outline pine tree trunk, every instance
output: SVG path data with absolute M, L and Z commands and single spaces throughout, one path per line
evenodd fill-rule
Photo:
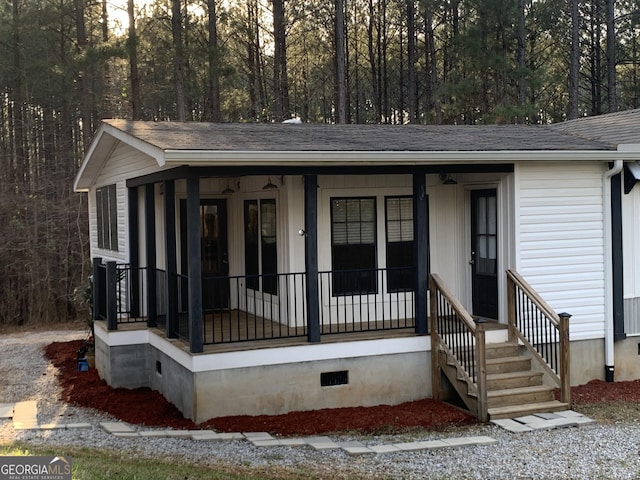
M 335 0 L 335 58 L 336 112 L 335 122 L 338 124 L 343 124 L 347 122 L 347 110 L 346 106 L 347 102 L 346 87 L 346 71 L 345 48 L 345 28 L 344 5 L 344 0 Z
M 177 121 L 186 122 L 186 103 L 185 86 L 184 48 L 182 36 L 182 17 L 181 4 L 180 0 L 172 0 L 172 17 L 171 19 L 174 55 L 174 83 L 176 95 L 176 111 Z
M 580 20 L 578 4 L 579 0 L 569 0 L 569 7 L 571 15 L 571 46 L 569 67 L 568 90 L 569 98 L 567 115 L 568 119 L 578 119 L 579 67 L 580 54 L 579 33 Z

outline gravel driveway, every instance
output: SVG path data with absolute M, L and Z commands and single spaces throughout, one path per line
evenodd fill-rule
M 36 430 L 14 431 L 10 419 L 0 419 L 0 444 L 15 439 L 35 444 L 68 445 L 111 449 L 149 458 L 167 458 L 204 465 L 228 464 L 245 466 L 302 467 L 319 472 L 324 478 L 455 479 L 640 479 L 640 422 L 612 425 L 589 425 L 575 428 L 513 434 L 491 425 L 465 427 L 446 432 L 425 433 L 420 435 L 370 436 L 356 438 L 367 445 L 467 436 L 486 435 L 498 440 L 494 445 L 352 457 L 341 451 L 315 451 L 308 447 L 256 447 L 245 441 L 221 441 L 213 442 L 163 438 L 128 439 L 118 438 L 103 431 L 98 423 L 115 419 L 99 412 L 71 406 L 59 401 L 60 389 L 55 377 L 56 371 L 42 356 L 42 347 L 54 341 L 65 341 L 84 338 L 82 330 L 10 334 L 0 336 L 0 404 L 29 400 L 38 400 L 38 423 L 92 423 L 92 429 L 42 431 Z M 355 437 L 336 436 L 339 441 L 355 440 Z

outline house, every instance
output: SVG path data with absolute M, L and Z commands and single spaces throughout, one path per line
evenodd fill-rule
M 281 413 L 322 408 L 396 403 L 456 393 L 480 419 L 542 409 L 564 408 L 569 403 L 568 386 L 599 378 L 624 380 L 640 377 L 639 343 L 632 335 L 640 333 L 640 221 L 640 188 L 632 188 L 640 175 L 640 109 L 552 125 L 434 126 L 167 123 L 106 120 L 99 126 L 75 180 L 74 190 L 88 193 L 93 270 L 96 364 L 101 376 L 113 387 L 152 387 L 196 422 L 224 415 Z M 553 386 L 562 386 L 562 402 L 553 403 Z M 505 394 L 506 389 L 515 402 L 529 407 L 516 410 Z

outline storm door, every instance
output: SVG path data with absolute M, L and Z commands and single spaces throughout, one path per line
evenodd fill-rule
M 226 199 L 207 199 L 200 202 L 200 234 L 201 256 L 202 293 L 203 311 L 211 311 L 229 308 L 229 275 Z M 180 207 L 181 212 L 182 260 L 182 272 L 186 273 L 187 260 L 186 237 L 187 232 L 186 225 L 186 200 L 182 200 Z
M 489 319 L 498 320 L 498 293 L 497 260 L 498 245 L 497 230 L 497 198 L 495 189 L 471 190 L 471 258 L 470 262 L 472 269 L 472 307 L 474 316 Z

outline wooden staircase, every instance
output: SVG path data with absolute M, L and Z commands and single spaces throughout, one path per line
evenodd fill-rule
M 537 413 L 558 411 L 570 409 L 570 398 L 568 358 L 568 316 L 564 314 L 558 316 L 539 298 L 535 298 L 535 307 L 541 309 L 534 331 L 528 326 L 535 324 L 528 316 L 519 326 L 516 312 L 508 325 L 497 326 L 508 332 L 508 336 L 503 334 L 501 338 L 508 341 L 486 342 L 487 324 L 477 324 L 460 303 L 447 289 L 437 275 L 433 273 L 430 286 L 431 295 L 432 381 L 434 399 L 446 399 L 449 393 L 443 386 L 441 374 L 445 376 L 468 410 L 482 421 L 494 419 L 511 418 Z M 517 292 L 520 302 L 528 302 L 529 297 L 536 297 L 532 290 L 525 296 Z M 512 274 L 523 288 L 531 288 L 516 274 Z M 559 385 L 562 401 L 555 400 L 555 391 Z M 510 312 L 516 311 L 515 304 L 508 307 Z
M 555 400 L 554 387 L 543 385 L 543 372 L 533 370 L 531 360 L 522 353 L 516 343 L 506 343 L 486 344 L 486 376 L 487 398 L 489 419 L 511 418 L 535 413 L 559 411 L 569 409 L 568 404 Z
M 505 342 L 486 344 L 486 382 L 488 414 L 488 419 L 513 418 L 535 413 L 561 411 L 569 408 L 569 404 L 555 400 L 554 387 L 543 384 L 543 372 L 533 370 L 531 360 L 521 352 L 519 347 L 516 343 Z M 460 372 L 453 358 L 441 349 L 439 353 L 442 372 L 447 378 L 467 408 L 472 412 L 478 411 L 478 393 L 476 384 Z M 441 396 L 446 397 L 446 392 L 441 392 Z

